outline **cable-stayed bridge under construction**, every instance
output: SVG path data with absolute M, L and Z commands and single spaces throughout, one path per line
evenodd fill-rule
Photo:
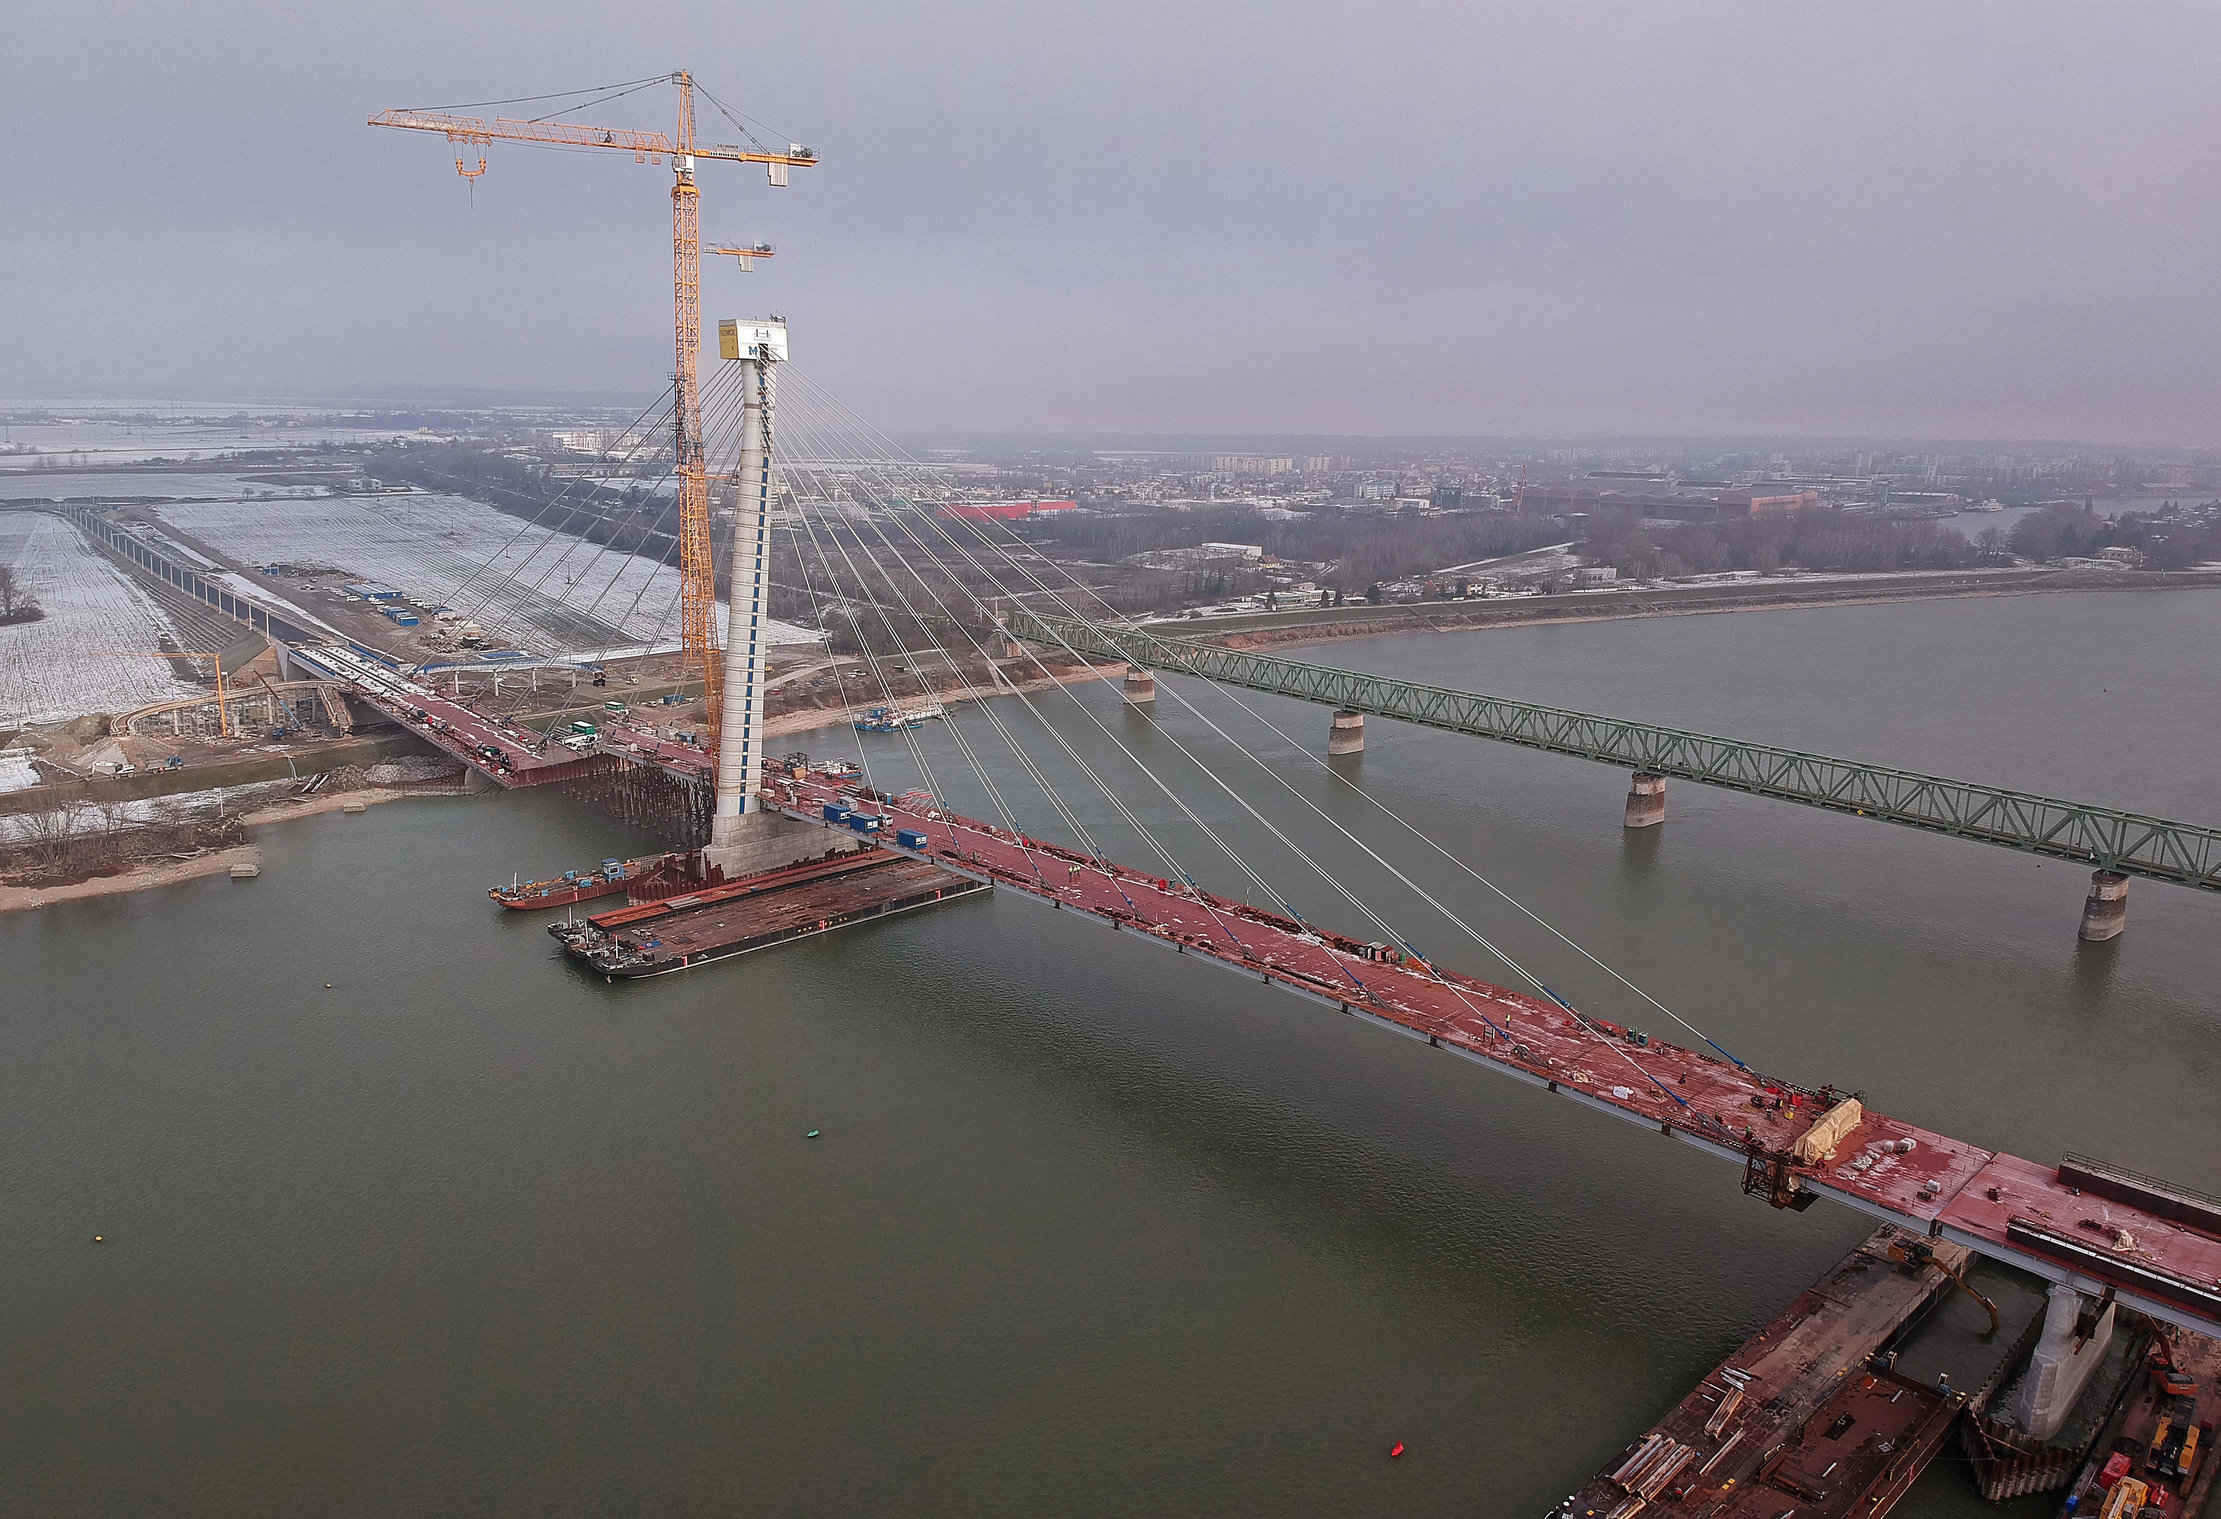
M 720 726 L 689 742 L 628 715 L 605 719 L 586 743 L 490 714 L 386 652 L 274 614 L 234 577 L 220 586 L 234 613 L 282 641 L 286 662 L 406 724 L 501 788 L 558 784 L 693 849 L 702 888 L 737 904 L 751 879 L 849 868 L 813 864 L 837 848 L 896 859 L 1103 924 L 1125 940 L 1248 977 L 1737 1165 L 1745 1190 L 1782 1208 L 1828 1199 L 2190 1327 L 2221 1333 L 2221 1202 L 2136 1172 L 2076 1157 L 2048 1166 L 1885 1116 L 1856 1093 L 1756 1070 L 1572 941 L 1325 758 L 1313 760 L 1377 827 L 1354 828 L 1241 744 L 1224 723 L 1252 721 L 1309 755 L 1244 694 L 1271 693 L 1622 766 L 1652 778 L 1668 775 L 2084 862 L 2106 874 L 2216 889 L 2215 831 L 2159 819 L 1232 651 L 1134 628 L 1004 521 L 938 511 L 942 483 L 788 363 L 783 323 L 764 321 L 700 388 L 704 475 L 731 522 Z M 859 744 L 857 766 L 766 760 L 762 624 L 775 574 L 854 647 L 872 705 L 900 708 L 901 669 L 931 660 L 998 671 L 1000 698 L 951 706 L 931 751 L 914 728 L 896 726 L 904 773 Z M 1683 1031 L 1671 1040 L 1572 1004 L 1479 925 L 1477 902 L 1518 912 L 1615 980 L 1635 1006 Z M 622 522 L 595 542 L 564 531 L 561 500 L 518 530 L 525 547 L 464 591 L 466 610 L 518 603 L 513 583 L 538 575 L 577 584 L 642 539 Z M 1167 699 L 1257 773 L 1230 776 L 1161 723 L 1144 746 L 1069 683 L 1073 676 L 1106 682 L 1138 712 Z M 1268 868 L 1188 799 L 1199 785 L 1279 846 Z M 1388 918 L 1359 870 L 1376 870 L 1424 903 L 1438 925 L 1426 935 Z M 615 467 L 668 461 L 669 407 L 642 412 Z M 1472 886 L 1454 898 L 1425 890 L 1392 856 L 1431 850 Z M 1340 927 L 1306 916 L 1292 899 L 1323 892 Z M 648 480 L 630 499 L 643 521 L 668 504 Z M 1452 966 L 1475 953 L 1503 969 L 1483 981 Z M 1321 861 L 1322 836 L 1361 868 Z M 1453 952 L 1424 954 L 1416 941 L 1447 936 Z M 959 779 L 983 815 L 955 810 Z M 182 565 L 153 570 L 189 591 Z M 568 661 L 599 661 L 608 650 L 570 650 Z M 1041 611 L 1007 614 L 1019 594 Z

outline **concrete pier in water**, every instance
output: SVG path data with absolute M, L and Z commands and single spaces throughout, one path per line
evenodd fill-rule
M 1666 816 L 1665 777 L 1650 772 L 1638 771 L 1633 775 L 1624 813 L 1624 827 L 1629 828 L 1648 828 L 1662 824 Z
M 1365 719 L 1363 714 L 1347 710 L 1337 710 L 1331 720 L 1327 751 L 1330 756 L 1362 752 L 1365 747 Z
M 768 524 L 775 493 L 768 424 L 774 389 L 773 366 L 787 355 L 784 324 L 771 321 L 749 324 L 760 336 L 737 361 L 743 401 L 732 554 L 728 566 L 729 631 L 724 655 L 723 696 L 710 840 L 699 856 L 700 872 L 730 881 L 812 860 L 833 849 L 852 850 L 864 847 L 867 839 L 829 839 L 824 831 L 765 810 L 757 798 L 764 758 L 764 649 L 761 627 L 767 613 Z
M 2085 904 L 2078 936 L 2084 941 L 2099 942 L 2110 940 L 2120 935 L 2125 930 L 2127 875 L 2102 869 L 2092 873 L 2090 891 Z
M 1123 678 L 1122 692 L 1125 703 L 1134 706 L 1153 705 L 1156 699 L 1154 675 L 1147 668 L 1137 665 L 1129 665 Z

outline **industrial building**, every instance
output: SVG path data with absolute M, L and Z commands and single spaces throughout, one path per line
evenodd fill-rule
M 1005 521 L 1018 520 L 1077 510 L 1077 503 L 1071 499 L 998 502 L 955 502 L 942 504 L 940 514 L 949 519 L 979 521 L 996 520 Z

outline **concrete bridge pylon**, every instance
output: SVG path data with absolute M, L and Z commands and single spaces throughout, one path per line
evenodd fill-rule
M 739 375 L 743 396 L 733 544 L 728 560 L 728 621 L 723 663 L 723 697 L 709 843 L 700 853 L 705 875 L 714 869 L 728 879 L 760 873 L 828 854 L 828 832 L 763 808 L 759 795 L 763 768 L 769 513 L 773 499 L 774 366 L 789 355 L 786 323 L 769 319 L 736 322 Z M 834 850 L 860 848 L 866 841 L 835 841 Z

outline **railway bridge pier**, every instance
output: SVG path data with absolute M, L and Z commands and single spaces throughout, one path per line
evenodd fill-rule
M 1227 686 L 1309 701 L 1335 709 L 1328 753 L 1352 753 L 1363 747 L 1362 719 L 1377 716 L 1613 766 L 1633 774 L 1622 817 L 1626 829 L 1648 830 L 1664 822 L 1666 780 L 1673 778 L 2080 864 L 2095 871 L 2080 922 L 2082 940 L 2109 941 L 2125 929 L 2127 880 L 2134 876 L 2221 894 L 2221 828 L 1776 746 L 1331 667 L 1154 632 L 1131 624 L 1043 616 L 1021 607 L 1004 619 L 1010 635 L 1148 668 L 1154 674 L 1186 674 Z
M 1639 769 L 1633 774 L 1624 812 L 1624 828 L 1635 829 L 1655 827 L 1664 823 L 1666 814 L 1665 777 Z

